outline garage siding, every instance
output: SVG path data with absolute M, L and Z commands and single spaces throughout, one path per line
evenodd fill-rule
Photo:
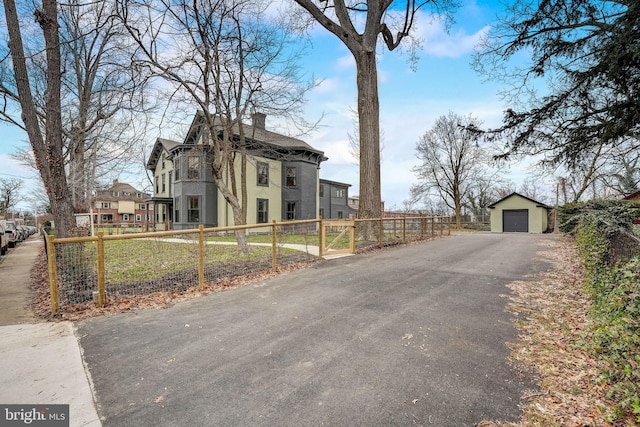
M 503 210 L 503 232 L 529 232 L 529 209 L 518 209 L 516 210 Z
M 545 205 L 514 192 L 500 200 L 490 205 L 491 212 L 490 219 L 492 232 L 517 232 L 542 233 L 547 230 L 547 218 L 549 207 Z

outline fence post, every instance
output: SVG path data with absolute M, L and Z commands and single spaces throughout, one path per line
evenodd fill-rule
M 448 219 L 448 235 L 451 235 L 451 216 L 449 216 Z
M 57 271 L 55 250 L 54 239 L 54 235 L 47 235 L 46 240 L 47 250 L 48 268 L 50 285 L 51 307 L 51 314 L 54 315 L 58 312 L 59 306 L 59 301 L 57 283 Z
M 351 254 L 355 254 L 356 252 L 356 244 L 355 240 L 356 234 L 356 224 L 354 220 L 351 228 L 350 235 L 350 248 Z
M 325 231 L 323 223 L 323 219 L 322 216 L 319 216 L 319 258 L 322 258 L 325 244 Z
M 204 274 L 204 252 L 205 248 L 204 233 L 204 225 L 200 223 L 199 228 L 199 235 L 198 258 L 198 282 L 199 290 L 204 290 L 205 279 Z
M 98 240 L 97 241 L 97 270 L 98 278 L 97 276 L 98 286 L 98 306 L 104 306 L 106 301 L 105 282 L 105 268 L 104 237 L 104 232 L 101 231 L 97 233 Z
M 383 225 L 383 218 L 380 218 L 379 221 L 379 239 L 378 244 L 382 246 L 384 234 Z
M 407 219 L 405 215 L 402 220 L 403 226 L 403 242 L 406 242 L 406 221 Z
M 272 220 L 272 231 L 271 229 L 272 237 L 272 269 L 274 273 L 277 272 L 277 235 L 276 220 Z
M 431 236 L 434 237 L 435 235 L 435 225 L 434 216 L 431 216 Z
M 444 216 L 442 215 L 440 216 L 439 217 L 439 228 L 440 236 L 442 237 L 444 234 L 444 220 L 443 222 Z

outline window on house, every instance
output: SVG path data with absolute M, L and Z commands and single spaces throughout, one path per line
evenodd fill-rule
M 180 197 L 176 197 L 175 199 L 174 210 L 174 219 L 176 223 L 180 222 Z
M 141 222 L 142 220 L 142 215 L 140 214 L 136 214 L 135 217 L 135 221 L 137 222 Z
M 109 202 L 102 202 L 101 207 L 104 209 L 110 209 L 111 207 L 111 203 Z
M 188 218 L 188 222 L 194 223 L 198 223 L 200 220 L 200 211 L 199 207 L 200 203 L 200 196 L 188 196 L 188 213 L 187 211 Z
M 335 197 L 340 198 L 345 198 L 346 196 L 346 190 L 344 189 L 335 189 Z
M 168 196 L 171 197 L 172 193 L 172 180 L 173 176 L 172 171 L 169 171 L 168 174 Z
M 163 152 L 162 157 L 162 169 L 165 169 L 165 162 L 166 156 Z
M 322 183 L 319 187 L 319 197 L 324 197 L 324 186 Z
M 155 190 L 156 194 L 159 193 L 159 176 L 156 176 L 155 179 Z
M 188 162 L 187 179 L 194 180 L 200 179 L 200 157 L 196 156 L 188 156 Z
M 267 223 L 268 221 L 268 199 L 257 199 L 257 223 Z
M 295 212 L 296 210 L 296 202 L 287 202 L 286 205 L 286 219 L 289 220 L 295 220 L 296 218 Z
M 289 187 L 295 187 L 297 184 L 296 178 L 297 172 L 297 168 L 295 167 L 287 167 L 286 170 L 286 178 L 285 185 Z
M 175 160 L 174 158 L 174 166 L 175 180 L 178 181 L 180 176 L 180 158 L 176 158 Z
M 165 193 L 166 191 L 166 173 L 165 175 L 163 172 L 161 181 L 162 183 L 162 193 Z
M 129 214 L 123 214 L 123 220 L 124 222 L 128 222 L 129 220 Z
M 107 215 L 102 215 L 102 222 L 111 222 L 112 220 L 112 215 L 110 214 L 105 214 Z
M 341 218 L 345 218 L 344 217 L 343 211 L 338 211 L 338 218 L 343 219 Z
M 268 186 L 269 184 L 269 167 L 268 163 L 261 162 L 257 162 L 257 185 L 264 186 Z

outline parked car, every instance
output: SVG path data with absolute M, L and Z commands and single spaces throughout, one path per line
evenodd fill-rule
M 3 255 L 7 252 L 8 248 L 8 238 L 6 235 L 4 225 L 3 223 L 0 223 L 0 255 Z
M 30 236 L 26 226 L 22 225 L 16 225 L 16 228 L 18 232 L 18 240 L 21 242 L 25 240 Z
M 12 221 L 3 220 L 1 223 L 3 224 L 5 232 L 5 236 L 7 237 L 8 247 L 15 247 L 18 241 L 18 232 L 15 223 Z

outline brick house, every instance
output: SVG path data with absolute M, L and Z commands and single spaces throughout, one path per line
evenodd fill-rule
M 150 206 L 147 202 L 151 195 L 136 189 L 129 184 L 114 180 L 111 187 L 96 192 L 93 204 L 96 225 L 111 225 L 121 227 L 142 227 L 153 221 L 153 206 Z

